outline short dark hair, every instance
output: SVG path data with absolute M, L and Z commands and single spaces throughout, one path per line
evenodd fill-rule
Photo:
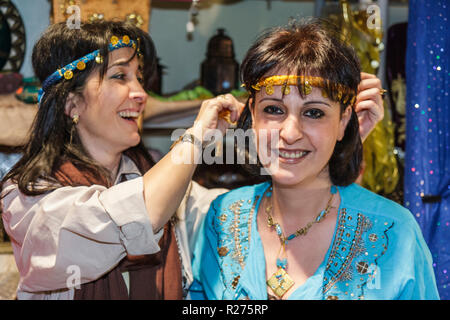
M 299 76 L 319 76 L 330 81 L 323 88 L 330 99 L 340 103 L 342 114 L 351 103 L 350 99 L 342 99 L 337 93 L 332 83 L 344 85 L 356 93 L 360 78 L 360 64 L 356 54 L 352 47 L 344 41 L 334 26 L 325 20 L 317 19 L 292 20 L 288 26 L 268 29 L 259 36 L 247 52 L 241 66 L 241 80 L 249 92 L 249 98 L 238 122 L 238 127 L 249 130 L 252 126 L 252 121 L 250 109 L 254 107 L 256 90 L 252 86 L 256 84 L 271 71 L 279 69 L 287 69 L 289 74 L 295 74 Z M 353 107 L 352 113 L 342 141 L 337 141 L 334 151 L 329 161 L 329 171 L 332 184 L 345 186 L 355 181 L 360 173 L 362 158 L 362 144 L 359 132 L 359 122 Z M 256 173 L 255 166 L 244 165 L 251 173 Z M 299 87 L 300 95 L 304 91 Z M 254 101 L 250 107 L 249 101 Z
M 128 23 L 108 21 L 91 23 L 82 23 L 79 29 L 70 28 L 63 22 L 52 25 L 48 28 L 34 46 L 32 56 L 33 67 L 36 75 L 42 83 L 52 73 L 79 58 L 99 49 L 104 61 L 101 65 L 92 61 L 87 63 L 85 70 L 73 73 L 73 78 L 67 81 L 62 80 L 53 84 L 46 88 L 31 130 L 30 139 L 24 147 L 23 156 L 3 179 L 5 181 L 12 178 L 18 185 L 21 192 L 28 195 L 38 195 L 56 188 L 57 182 L 53 177 L 54 171 L 64 160 L 71 160 L 79 169 L 86 170 L 106 184 L 110 183 L 110 176 L 106 169 L 89 156 L 83 147 L 71 119 L 65 113 L 65 106 L 69 93 L 81 93 L 89 75 L 98 70 L 102 80 L 106 72 L 108 64 L 108 46 L 112 36 L 117 36 L 119 39 L 126 35 L 131 39 L 138 42 L 139 53 L 143 55 L 143 64 L 142 68 L 144 89 L 148 87 L 156 71 L 156 53 L 154 45 L 149 35 L 137 27 Z M 138 145 L 127 150 L 132 153 L 139 154 L 152 164 L 153 163 L 141 140 Z M 42 179 L 53 183 L 47 188 L 35 188 L 37 181 Z M 137 54 L 136 50 L 130 60 Z

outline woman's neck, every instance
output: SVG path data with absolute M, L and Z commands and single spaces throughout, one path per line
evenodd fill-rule
M 94 148 L 93 150 L 89 148 L 87 148 L 88 153 L 90 154 L 93 159 L 107 169 L 110 174 L 111 181 L 114 181 L 117 175 L 121 159 L 122 153 L 118 153 L 106 152 L 105 151 Z
M 315 181 L 315 183 L 306 185 L 301 185 L 293 187 L 280 185 L 275 182 L 273 184 L 273 190 L 271 200 L 272 210 L 275 220 L 279 221 L 286 228 L 287 233 L 296 229 L 300 226 L 305 225 L 314 220 L 321 211 L 324 210 L 331 195 L 330 190 L 332 183 L 328 180 L 329 181 Z M 336 206 L 337 197 L 333 197 L 332 206 Z
M 113 159 L 109 159 L 111 160 L 106 167 L 105 165 L 104 165 L 108 170 L 110 173 L 112 183 L 113 182 L 114 182 L 117 176 L 121 160 L 121 154 L 119 154 Z

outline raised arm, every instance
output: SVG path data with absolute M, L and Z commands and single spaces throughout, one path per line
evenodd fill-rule
M 187 130 L 186 134 L 191 134 L 194 138 L 194 143 L 186 141 L 181 141 L 164 157 L 144 175 L 144 197 L 146 207 L 153 225 L 154 230 L 159 230 L 169 219 L 174 213 L 178 207 L 184 195 L 195 170 L 198 161 L 195 161 L 195 156 L 201 156 L 201 145 L 207 130 L 219 129 L 222 135 L 229 126 L 228 122 L 219 117 L 219 113 L 226 109 L 231 111 L 230 115 L 231 121 L 237 121 L 239 114 L 239 110 L 242 109 L 242 104 L 234 98 L 230 93 L 213 99 L 205 100 L 202 105 L 193 126 Z
M 360 134 L 363 142 L 367 138 L 370 133 L 375 127 L 377 123 L 383 119 L 384 115 L 384 111 L 381 81 L 375 75 L 362 72 L 361 75 L 361 81 L 358 87 L 358 92 L 355 107 L 359 122 L 360 130 Z

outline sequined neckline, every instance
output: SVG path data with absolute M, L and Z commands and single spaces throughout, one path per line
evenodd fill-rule
M 341 187 L 337 186 L 337 193 L 340 199 L 336 217 L 335 226 L 333 231 L 333 235 L 330 242 L 327 250 L 321 262 L 315 271 L 311 276 L 307 278 L 305 282 L 296 288 L 293 292 L 289 294 L 287 300 L 296 300 L 295 296 L 301 295 L 301 292 L 304 291 L 310 287 L 310 283 L 314 281 L 319 281 L 319 286 L 322 286 L 324 274 L 325 274 L 325 268 L 329 261 L 330 255 L 334 246 L 336 242 L 336 238 L 338 230 L 338 223 L 341 217 L 341 210 L 343 207 L 343 200 L 341 196 Z M 261 198 L 257 208 L 256 213 L 253 218 L 252 222 L 255 226 L 254 230 L 255 234 L 254 238 L 260 241 L 262 249 L 262 240 L 259 233 L 257 223 L 257 216 L 259 213 L 259 208 L 261 204 Z M 262 260 L 264 263 L 263 273 L 266 275 L 266 271 L 265 254 L 263 249 Z M 262 196 L 267 191 L 270 186 L 269 182 L 261 194 Z M 266 299 L 269 299 L 269 292 L 267 292 Z

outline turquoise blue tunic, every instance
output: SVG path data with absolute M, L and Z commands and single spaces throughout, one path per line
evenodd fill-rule
M 439 299 L 432 263 L 432 258 L 418 225 L 410 212 L 398 204 L 373 193 L 355 184 L 345 187 L 338 187 L 341 200 L 332 243 L 317 271 L 290 295 L 288 299 Z M 191 299 L 251 299 L 264 300 L 268 298 L 266 282 L 265 258 L 261 239 L 258 233 L 256 219 L 259 205 L 264 193 L 270 185 L 266 183 L 240 188 L 219 196 L 212 204 L 201 228 L 194 252 L 193 271 L 195 280 L 190 289 Z

